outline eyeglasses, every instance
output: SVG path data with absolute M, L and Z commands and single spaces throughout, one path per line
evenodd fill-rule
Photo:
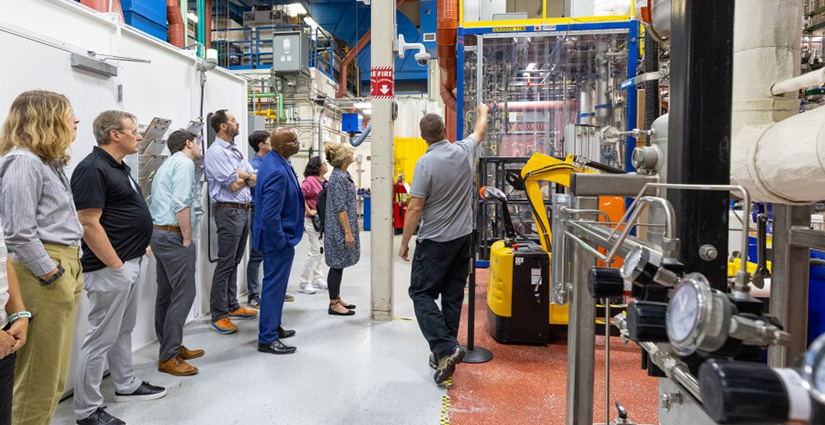
M 129 134 L 136 137 L 139 133 L 137 129 L 133 130 L 127 130 L 117 129 L 119 130 L 114 130 L 116 131 L 125 134 Z
M 242 154 L 239 150 L 234 147 L 231 147 L 231 149 L 235 154 L 239 160 L 241 160 L 243 159 L 243 155 Z

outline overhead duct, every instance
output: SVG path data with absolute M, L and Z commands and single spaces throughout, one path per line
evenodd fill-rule
M 452 90 L 456 88 L 456 41 L 458 22 L 458 0 L 439 0 L 438 9 L 437 44 L 438 62 L 441 72 L 440 94 L 444 103 L 450 110 L 455 111 L 457 107 L 457 102 L 456 97 Z
M 91 8 L 99 12 L 106 13 L 117 13 L 119 16 L 122 23 L 124 19 L 121 5 L 120 0 L 80 0 L 81 4 Z
M 808 204 L 825 198 L 825 186 L 811 183 L 825 180 L 825 107 L 798 115 L 799 103 L 796 92 L 783 96 L 771 95 L 773 85 L 799 74 L 802 25 L 802 0 L 779 1 L 771 0 L 739 0 L 735 8 L 733 101 L 732 110 L 731 181 L 747 188 L 753 200 L 786 204 Z
M 167 14 L 168 30 L 167 32 L 168 42 L 173 45 L 179 48 L 183 48 L 185 45 L 185 25 L 181 13 L 180 5 L 177 0 L 166 0 Z

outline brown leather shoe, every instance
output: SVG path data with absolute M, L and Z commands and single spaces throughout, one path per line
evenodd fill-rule
M 188 360 L 197 358 L 202 357 L 205 353 L 205 351 L 201 349 L 191 350 L 188 349 L 184 346 L 180 346 L 178 352 L 179 352 L 178 356 L 183 360 Z
M 187 363 L 178 356 L 174 356 L 169 360 L 165 362 L 158 362 L 158 371 L 167 373 L 176 376 L 187 376 L 197 374 L 199 369 Z

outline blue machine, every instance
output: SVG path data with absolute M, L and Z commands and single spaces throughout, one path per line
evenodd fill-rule
M 358 133 L 362 132 L 363 126 L 363 115 L 356 113 L 342 113 L 342 131 L 352 133 Z

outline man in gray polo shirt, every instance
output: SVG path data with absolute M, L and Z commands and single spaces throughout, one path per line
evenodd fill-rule
M 444 120 L 437 114 L 427 114 L 420 121 L 421 136 L 428 143 L 428 149 L 416 165 L 410 193 L 411 198 L 407 211 L 399 257 L 408 261 L 409 241 L 420 221 L 421 226 L 413 259 L 409 294 L 413 302 L 418 324 L 431 349 L 430 363 L 436 370 L 433 380 L 440 385 L 451 377 L 457 364 L 463 359 L 464 353 L 457 340 L 465 284 L 468 276 L 471 257 L 472 208 L 475 154 L 477 145 L 486 134 L 488 107 L 482 104 L 477 107 L 478 119 L 474 131 L 467 139 L 453 143 L 447 142 Z M 441 310 L 434 300 L 441 296 Z

